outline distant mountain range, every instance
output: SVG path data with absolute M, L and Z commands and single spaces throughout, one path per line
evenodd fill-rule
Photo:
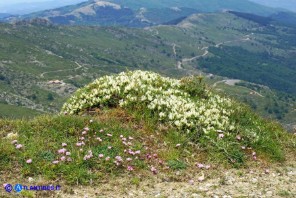
M 280 8 L 284 8 L 295 12 L 296 10 L 296 0 L 250 0 L 252 1 L 256 3 L 257 3 L 268 6 L 273 7 Z
M 70 25 L 90 25 L 113 26 L 142 27 L 163 24 L 173 24 L 191 15 L 196 13 L 221 12 L 230 10 L 233 11 L 249 13 L 264 16 L 269 16 L 275 14 L 283 10 L 268 7 L 251 2 L 247 0 L 243 0 L 239 1 L 235 0 L 226 0 L 222 1 L 218 0 L 209 0 L 205 1 L 201 0 L 189 0 L 184 3 L 184 1 L 178 0 L 173 1 L 167 0 L 152 0 L 148 1 L 140 0 L 111 0 L 107 1 L 97 0 L 91 0 L 77 4 L 61 7 L 33 13 L 16 17 L 9 18 L 8 21 L 27 20 L 37 18 L 43 18 L 55 24 Z
M 5 13 L 0 13 L 0 19 L 3 18 L 5 18 L 11 16 L 11 14 Z

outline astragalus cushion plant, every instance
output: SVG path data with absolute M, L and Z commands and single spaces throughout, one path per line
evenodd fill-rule
M 83 88 L 78 90 L 64 105 L 62 109 L 62 113 L 77 114 L 82 111 L 95 107 L 114 106 L 119 106 L 124 108 L 137 109 L 148 111 L 152 116 L 157 118 L 161 122 L 167 123 L 178 129 L 186 132 L 208 133 L 212 131 L 221 131 L 230 132 L 235 129 L 235 123 L 231 123 L 229 118 L 233 112 L 231 109 L 232 101 L 214 94 L 204 89 L 204 97 L 198 97 L 194 96 L 184 88 L 183 81 L 175 79 L 164 77 L 158 74 L 151 72 L 137 70 L 135 71 L 123 72 L 117 75 L 107 76 L 102 77 L 96 80 L 92 83 Z

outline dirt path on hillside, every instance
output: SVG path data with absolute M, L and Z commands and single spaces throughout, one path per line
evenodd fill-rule
M 79 69 L 83 67 L 82 65 L 81 65 L 77 62 L 74 63 L 79 67 L 77 67 L 73 69 L 58 70 L 53 71 L 45 72 L 41 74 L 40 75 L 41 78 L 44 78 L 45 73 L 46 74 L 59 72 L 68 71 L 73 71 L 74 69 L 74 71 Z
M 241 80 L 235 79 L 226 79 L 228 80 L 223 80 L 215 82 L 212 86 L 214 88 L 218 85 L 216 84 L 224 83 L 231 86 L 235 86 L 235 84 L 241 82 Z M 249 88 L 245 87 L 246 88 L 250 90 L 250 91 L 256 95 L 261 96 L 259 97 L 264 97 L 264 96 L 256 91 Z
M 241 80 L 235 79 L 226 79 L 228 80 L 223 80 L 215 82 L 212 86 L 212 87 L 216 87 L 218 85 L 216 84 L 224 83 L 228 85 L 233 86 L 237 83 L 241 82 Z
M 209 54 L 209 52 L 208 50 L 210 46 L 206 46 L 201 49 L 202 50 L 204 50 L 204 53 L 202 55 L 198 55 L 190 58 L 184 58 L 180 61 L 177 61 L 176 66 L 179 69 L 184 69 L 183 66 L 184 63 L 188 62 L 192 62 L 192 61 L 200 58 L 205 57 Z M 229 43 L 241 41 L 247 41 L 251 40 L 250 38 L 250 34 L 243 36 L 242 38 L 228 41 L 222 42 L 219 43 L 214 46 L 215 47 L 217 48 L 221 46 L 222 45 Z M 173 49 L 176 45 L 175 42 L 174 44 L 173 42 Z M 176 58 L 177 54 L 175 53 L 174 53 Z M 174 52 L 176 52 L 175 49 Z

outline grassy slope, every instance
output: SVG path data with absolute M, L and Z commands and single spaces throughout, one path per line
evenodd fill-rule
M 7 117 L 16 119 L 20 119 L 25 117 L 28 118 L 36 116 L 41 114 L 40 112 L 30 109 L 21 107 L 13 106 L 14 105 L 2 104 L 0 102 L 1 116 L 3 118 L 7 118 Z

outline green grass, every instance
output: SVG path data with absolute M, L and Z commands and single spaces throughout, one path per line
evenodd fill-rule
M 0 164 L 1 176 L 1 181 L 9 175 L 14 174 L 20 179 L 31 177 L 35 178 L 41 176 L 44 181 L 52 181 L 57 179 L 68 184 L 82 184 L 86 185 L 93 181 L 98 181 L 111 177 L 129 174 L 133 175 L 139 172 L 146 174 L 152 166 L 156 167 L 157 171 L 166 172 L 166 162 L 171 166 L 173 170 L 187 167 L 180 161 L 170 161 L 162 157 L 159 148 L 165 149 L 163 139 L 167 140 L 166 145 L 176 150 L 180 150 L 174 147 L 177 141 L 175 136 L 170 135 L 169 131 L 163 134 L 154 134 L 154 129 L 149 127 L 145 122 L 139 121 L 120 109 L 106 109 L 99 114 L 93 117 L 88 116 L 84 117 L 78 116 L 39 116 L 29 121 L 25 120 L 0 120 L 0 154 L 1 160 Z M 65 161 L 61 161 L 61 157 L 66 155 L 57 153 L 60 148 L 66 148 L 70 153 L 71 162 Z M 22 149 L 15 149 L 16 144 L 11 144 L 11 140 L 18 140 L 17 144 L 23 144 Z M 115 165 L 116 156 L 122 156 L 123 162 L 119 165 Z M 82 142 L 81 137 L 84 137 L 85 146 L 76 146 L 76 142 Z M 89 155 L 89 150 L 92 151 L 93 157 L 84 161 L 85 155 Z M 10 133 L 18 133 L 17 137 L 11 138 L 5 138 Z M 85 127 L 90 128 L 86 135 L 81 135 Z M 182 158 L 181 151 L 178 151 L 174 158 Z M 31 165 L 25 162 L 29 159 L 33 159 Z M 59 164 L 53 164 L 54 160 L 59 160 Z M 135 125 L 144 127 L 136 130 Z M 132 171 L 127 170 L 128 166 L 133 167 Z M 103 154 L 104 158 L 99 158 L 99 154 Z M 103 142 L 96 140 L 99 136 Z M 131 152 L 140 151 L 135 154 L 129 152 L 130 148 Z M 68 145 L 63 147 L 61 143 L 65 143 Z M 123 121 L 126 117 L 130 121 Z M 123 145 L 124 141 L 130 145 Z M 110 160 L 106 161 L 106 157 L 110 157 Z M 112 133 L 112 137 L 107 136 Z M 131 158 L 130 162 L 126 159 Z M 125 141 L 121 138 L 126 138 Z
M 168 173 L 172 171 L 193 168 L 197 162 L 208 162 L 213 165 L 230 164 L 236 166 L 240 163 L 246 164 L 251 160 L 251 154 L 236 148 L 237 143 L 233 138 L 218 140 L 216 138 L 206 139 L 201 138 L 194 147 L 184 140 L 178 139 L 178 133 L 170 129 L 156 132 L 144 122 L 132 117 L 132 121 L 123 121 L 128 114 L 122 114 L 122 110 L 105 110 L 95 117 L 65 116 L 41 116 L 29 121 L 16 120 L 18 121 L 0 120 L 0 154 L 1 160 L 0 164 L 1 178 L 5 179 L 9 174 L 18 175 L 17 179 L 21 180 L 28 177 L 42 177 L 44 181 L 59 180 L 71 185 L 78 184 L 89 185 L 91 180 L 94 182 L 111 177 L 129 174 L 133 175 L 139 173 L 149 174 L 151 165 L 157 168 L 157 172 Z M 260 140 L 253 142 L 254 138 L 246 131 L 240 134 L 243 138 L 242 143 L 257 152 L 258 160 L 272 159 L 282 162 L 285 158 L 285 150 L 291 148 L 291 144 L 296 141 L 295 137 L 288 134 L 275 124 L 266 122 L 255 116 L 251 118 L 247 115 L 238 115 L 244 127 L 252 127 L 252 122 L 265 124 L 265 131 L 258 134 Z M 122 144 L 120 135 L 133 137 L 132 144 L 129 148 L 142 151 L 140 155 L 131 155 L 125 152 L 126 147 Z M 61 161 L 56 165 L 51 162 L 61 159 L 62 154 L 58 154 L 58 150 L 62 148 L 62 143 L 67 143 L 66 149 L 71 153 L 72 162 L 65 162 Z M 125 161 L 122 165 L 116 166 L 114 162 L 116 156 L 121 156 Z M 19 144 L 23 145 L 22 149 L 17 149 L 11 143 L 12 139 L 17 139 Z M 79 137 L 85 137 L 85 146 L 76 147 Z M 11 132 L 18 133 L 18 137 L 11 139 L 4 138 Z M 92 149 L 93 158 L 86 160 L 82 158 Z M 85 126 L 90 128 L 86 136 L 81 134 Z M 94 138 L 99 136 L 103 140 L 100 144 Z M 143 126 L 141 130 L 134 129 L 135 125 Z M 191 157 L 195 153 L 203 153 L 198 157 Z M 126 170 L 128 165 L 133 167 L 133 171 Z M 25 162 L 29 159 L 33 159 L 31 165 Z M 126 162 L 127 157 L 133 158 L 131 162 Z M 105 160 L 106 155 L 111 157 L 110 161 Z M 181 143 L 181 147 L 177 148 L 175 143 Z M 100 159 L 98 154 L 104 154 L 104 158 Z M 113 137 L 105 136 L 109 132 Z M 103 128 L 105 132 L 98 132 Z M 90 119 L 95 119 L 91 124 Z M 138 180 L 133 180 L 136 185 Z M 113 146 L 109 150 L 108 146 Z M 169 170 L 164 167 L 168 166 Z M 227 151 L 227 155 L 223 151 Z
M 7 180 L 11 174 L 18 175 L 15 179 L 22 180 L 29 177 L 42 177 L 44 182 L 58 180 L 71 185 L 78 184 L 88 185 L 91 181 L 95 182 L 112 177 L 117 177 L 130 174 L 133 178 L 138 173 L 149 175 L 151 166 L 156 167 L 157 171 L 168 174 L 172 171 L 194 168 L 197 162 L 207 162 L 218 166 L 222 164 L 234 166 L 246 166 L 249 162 L 253 161 L 251 151 L 257 152 L 258 160 L 284 162 L 286 149 L 295 151 L 295 136 L 289 135 L 278 125 L 264 120 L 245 109 L 235 115 L 233 119 L 237 119 L 241 126 L 242 142 L 237 141 L 234 134 L 222 140 L 215 137 L 201 138 L 195 142 L 196 147 L 189 143 L 188 136 L 162 124 L 162 129 L 158 123 L 150 119 L 134 116 L 120 109 L 106 109 L 93 116 L 40 116 L 30 120 L 0 120 L 0 161 L 1 178 Z M 65 147 L 71 154 L 72 162 L 64 162 L 59 159 L 64 155 L 57 153 L 62 147 L 62 143 L 68 143 Z M 128 147 L 124 146 L 120 134 L 126 138 L 133 137 L 133 140 L 126 140 L 133 144 Z M 114 162 L 116 156 L 121 156 L 125 161 L 117 167 Z M 123 150 L 131 148 L 133 151 L 140 150 L 141 154 L 131 155 Z M 22 144 L 24 148 L 18 149 L 10 142 L 14 139 L 18 140 L 18 144 Z M 75 146 L 81 137 L 85 138 L 85 145 L 81 147 Z M 257 133 L 258 139 L 253 137 L 252 133 L 247 129 L 255 130 L 261 128 Z M 92 149 L 93 157 L 87 160 L 82 159 Z M 253 148 L 250 152 L 239 149 L 241 145 Z M 9 139 L 5 138 L 10 133 L 17 133 L 18 137 Z M 82 131 L 86 126 L 90 129 L 86 135 L 82 135 Z M 133 167 L 133 171 L 126 170 L 128 165 Z M 31 165 L 25 162 L 29 159 L 33 159 Z M 95 137 L 99 137 L 104 141 L 98 142 Z M 59 160 L 59 164 L 53 164 L 53 160 Z M 98 154 L 104 154 L 104 158 L 100 159 Z M 132 162 L 127 162 L 126 158 L 132 158 Z M 109 161 L 104 160 L 107 156 L 111 157 Z M 133 179 L 133 183 L 137 184 L 138 180 Z M 106 136 L 109 132 L 113 137 Z M 149 122 L 155 124 L 150 126 Z M 105 132 L 100 132 L 101 128 Z M 175 146 L 180 143 L 180 147 Z M 113 146 L 109 150 L 108 146 Z
M 12 106 L 14 105 L 2 104 L 0 102 L 1 115 L 0 117 L 7 118 L 17 119 L 24 118 L 31 118 L 36 116 L 42 114 L 42 113 L 35 110 L 30 109 L 22 107 Z

